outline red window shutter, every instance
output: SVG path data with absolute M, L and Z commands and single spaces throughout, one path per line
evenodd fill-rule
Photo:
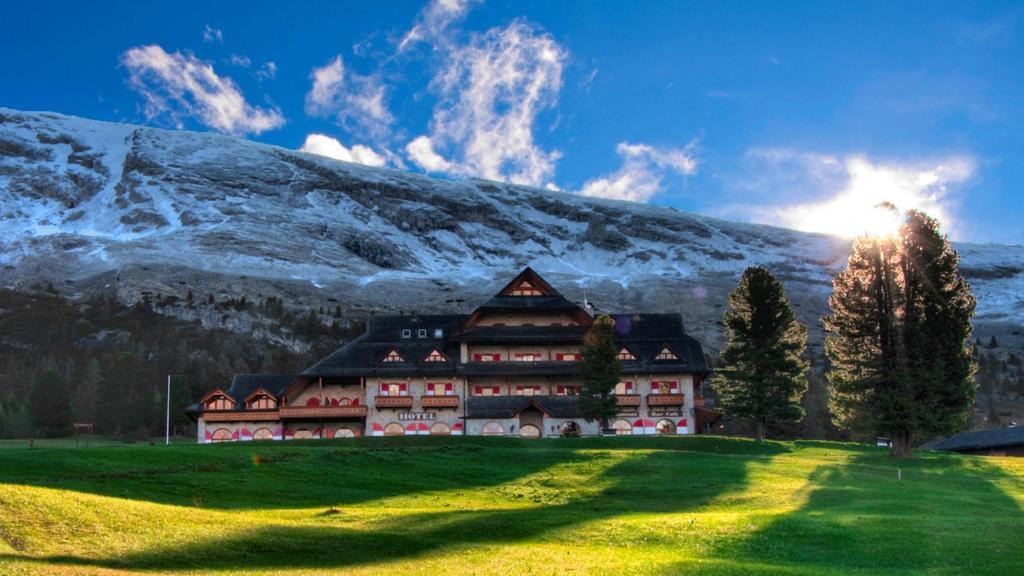
M 474 354 L 473 356 L 473 360 L 476 361 L 482 361 L 483 357 L 483 355 L 481 354 Z
M 497 362 L 498 362 L 502 359 L 501 358 L 500 354 L 496 354 L 492 355 L 492 361 Z
M 483 387 L 481 386 L 475 386 L 474 390 L 474 394 L 477 395 L 482 395 Z
M 450 383 L 445 383 L 445 391 L 446 395 L 449 395 L 453 393 L 453 383 L 449 382 Z
M 400 383 L 399 387 L 400 393 L 400 395 L 407 395 L 408 390 L 407 387 L 407 383 Z
M 493 386 L 492 389 L 492 393 L 495 395 L 500 395 L 500 386 Z
M 557 394 L 560 395 L 565 395 L 565 387 L 563 386 L 557 386 Z
M 383 396 L 388 396 L 388 389 L 387 384 L 382 382 L 380 385 L 380 395 Z
M 562 353 L 557 353 L 556 356 L 556 360 L 559 361 L 563 361 L 564 359 L 564 354 Z
M 516 387 L 516 391 L 520 393 L 524 390 L 524 387 L 521 385 L 517 385 Z

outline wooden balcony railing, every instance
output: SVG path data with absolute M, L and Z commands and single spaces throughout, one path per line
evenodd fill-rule
M 421 403 L 424 408 L 457 408 L 459 404 L 459 397 L 454 395 L 449 395 L 447 396 L 425 396 L 421 397 Z
M 684 404 L 684 394 L 648 394 L 647 401 L 648 406 L 680 406 Z
M 413 404 L 413 396 L 375 396 L 375 406 L 379 408 L 411 408 Z
M 281 419 L 292 418 L 331 418 L 354 417 L 365 417 L 367 414 L 367 406 L 363 405 L 348 405 L 344 406 L 284 406 L 279 409 Z
M 637 394 L 616 394 L 617 402 L 619 406 L 639 406 L 641 402 L 641 396 Z
M 265 411 L 237 411 L 207 412 L 202 415 L 203 419 L 207 422 L 228 422 L 251 421 L 275 421 L 279 419 L 279 412 L 276 410 L 269 410 Z

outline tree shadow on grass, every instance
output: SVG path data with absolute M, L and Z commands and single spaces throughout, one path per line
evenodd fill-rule
M 131 554 L 99 558 L 52 556 L 32 560 L 45 563 L 139 570 L 174 570 L 340 568 L 413 558 L 442 551 L 456 551 L 470 545 L 512 543 L 544 536 L 550 541 L 564 539 L 568 547 L 579 541 L 577 532 L 583 525 L 620 516 L 639 513 L 675 513 L 702 508 L 721 495 L 746 486 L 748 458 L 663 450 L 631 453 L 595 476 L 592 481 L 597 489 L 579 497 L 548 504 L 478 511 L 461 510 L 402 515 L 369 530 L 346 527 L 344 514 L 319 516 L 320 526 L 261 526 L 241 535 L 222 538 L 211 532 L 209 541 L 173 548 L 154 549 Z M 761 446 L 760 454 L 784 451 L 783 446 Z M 608 444 L 580 442 L 579 446 L 600 448 Z
M 998 484 L 1023 486 L 1020 479 L 982 459 L 924 453 L 911 461 L 893 461 L 882 455 L 865 453 L 853 458 L 848 464 L 820 466 L 811 476 L 813 490 L 799 509 L 774 520 L 742 541 L 729 543 L 716 550 L 715 556 L 742 566 L 745 562 L 762 570 L 774 568 L 781 572 L 834 573 L 894 573 L 923 572 L 939 574 L 1019 574 L 1024 563 L 1024 515 L 1018 502 Z
M 201 446 L 107 448 L 88 450 L 19 451 L 0 461 L 0 482 L 59 489 L 155 503 L 216 509 L 275 509 L 345 505 L 436 490 L 467 489 L 501 485 L 567 461 L 584 457 L 582 450 L 654 449 L 704 452 L 742 456 L 763 455 L 787 450 L 781 443 L 758 446 L 753 443 L 721 438 L 675 438 L 655 437 L 559 439 L 539 442 L 514 438 L 448 437 L 416 438 L 364 438 L 352 440 L 243 443 Z

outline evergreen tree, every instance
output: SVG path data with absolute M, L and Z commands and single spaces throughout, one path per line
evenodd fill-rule
M 615 322 L 610 316 L 602 315 L 595 320 L 585 337 L 582 349 L 582 359 L 579 366 L 582 388 L 579 400 L 580 411 L 586 421 L 591 422 L 596 420 L 600 422 L 602 429 L 607 429 L 609 420 L 618 413 L 618 405 L 614 390 L 620 379 L 621 371 L 621 363 L 617 356 L 618 351 L 615 344 Z
M 830 302 L 831 314 L 824 319 L 827 332 L 826 352 L 831 362 L 830 379 L 833 414 L 839 425 L 861 433 L 888 434 L 892 440 L 892 454 L 899 457 L 910 456 L 916 438 L 957 432 L 967 422 L 977 389 L 973 381 L 974 363 L 970 348 L 970 319 L 976 306 L 968 284 L 958 272 L 958 256 L 941 233 L 937 221 L 920 212 L 910 211 L 896 238 L 858 238 L 846 269 L 835 278 Z
M 85 366 L 84 370 L 77 380 L 73 399 L 72 412 L 75 420 L 80 422 L 93 423 L 96 415 L 100 393 L 104 383 L 101 366 L 96 358 L 92 358 Z
M 726 345 L 722 355 L 724 367 L 716 371 L 715 387 L 719 394 L 724 409 L 735 416 L 752 419 L 756 426 L 756 440 L 763 440 L 768 422 L 800 420 L 804 413 L 800 400 L 807 388 L 807 363 L 803 358 L 806 348 L 807 329 L 797 321 L 781 283 L 764 267 L 749 267 L 744 272 L 737 287 L 729 296 L 730 309 L 725 313 Z
M 57 436 L 67 434 L 71 426 L 71 406 L 65 384 L 59 373 L 51 368 L 41 372 L 35 379 L 28 398 L 29 411 L 32 424 L 36 431 L 46 436 Z

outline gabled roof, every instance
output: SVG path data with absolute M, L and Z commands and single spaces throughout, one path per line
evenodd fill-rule
M 560 294 L 545 280 L 530 267 L 528 266 L 500 290 L 496 296 L 514 296 L 514 292 L 525 282 L 540 292 L 542 296 L 560 296 Z M 523 298 L 534 298 L 539 296 L 527 296 Z
M 992 449 L 1024 445 L 1024 427 L 1016 426 L 980 431 L 966 432 L 924 444 L 921 448 L 933 450 L 956 451 Z
M 493 297 L 476 309 L 465 323 L 466 328 L 475 325 L 479 319 L 488 314 L 497 313 L 534 313 L 538 312 L 565 313 L 571 316 L 580 324 L 589 325 L 593 319 L 580 306 L 568 300 L 528 266 Z M 512 295 L 525 280 L 542 295 L 530 296 Z
M 243 411 L 245 407 L 245 401 L 261 389 L 276 398 L 296 379 L 296 374 L 235 374 L 229 389 L 225 391 L 219 388 L 212 390 L 201 397 L 199 401 L 187 407 L 185 412 L 191 415 L 202 412 L 202 404 L 211 396 L 217 393 L 222 393 L 235 401 L 235 411 Z
M 492 419 L 515 418 L 523 411 L 533 406 L 550 417 L 559 418 L 575 418 L 580 416 L 578 406 L 578 397 L 574 396 L 472 396 L 467 399 L 466 406 L 466 417 L 472 419 Z

